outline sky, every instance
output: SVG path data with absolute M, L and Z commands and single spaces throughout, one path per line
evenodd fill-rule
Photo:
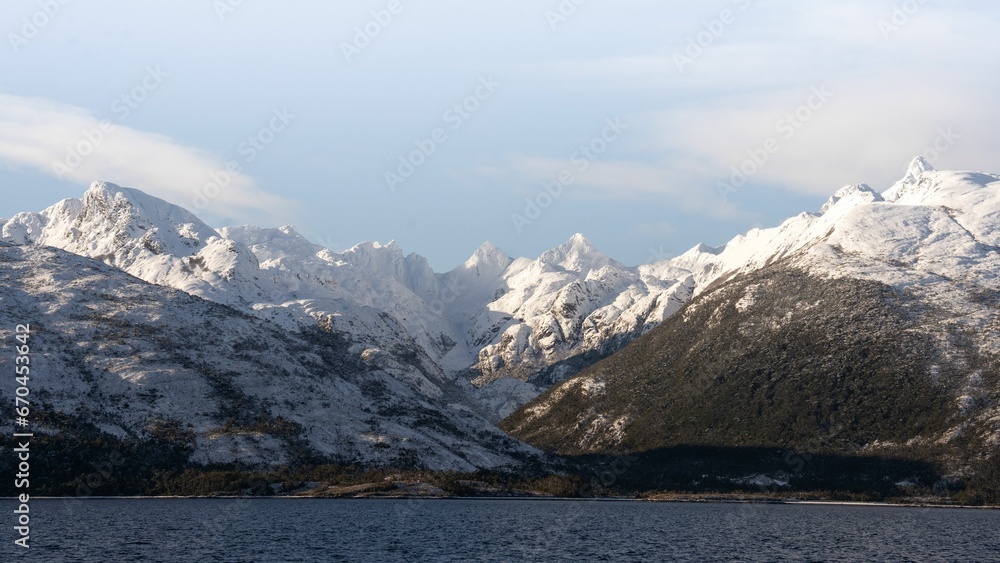
M 923 154 L 936 168 L 1000 171 L 1000 3 L 985 0 L 811 1 L 714 0 L 699 3 L 655 0 L 389 0 L 338 2 L 312 0 L 6 0 L 0 24 L 0 217 L 43 209 L 64 198 L 79 197 L 96 179 L 133 187 L 187 208 L 211 225 L 295 226 L 307 239 L 339 251 L 364 241 L 396 242 L 406 251 L 424 255 L 438 272 L 458 266 L 487 239 L 514 256 L 534 257 L 581 232 L 609 256 L 631 265 L 673 257 L 700 243 L 718 245 L 751 228 L 773 226 L 802 211 L 816 211 L 841 186 L 863 182 L 883 191 L 903 175 L 911 158 Z

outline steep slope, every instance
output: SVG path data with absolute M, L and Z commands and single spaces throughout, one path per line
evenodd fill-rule
M 696 297 L 680 312 L 623 351 L 549 391 L 507 419 L 502 427 L 537 445 L 563 453 L 633 452 L 684 444 L 724 446 L 776 446 L 811 451 L 909 456 L 945 461 L 955 474 L 1000 450 L 1000 240 L 1000 176 L 969 172 L 938 172 L 918 158 L 902 180 L 882 195 L 863 184 L 840 190 L 819 214 L 803 214 L 774 229 L 752 231 L 719 249 L 697 248 L 669 263 L 689 270 L 696 279 Z
M 351 351 L 351 335 L 316 328 L 289 331 L 274 323 L 168 288 L 151 285 L 97 261 L 48 247 L 1 245 L 0 250 L 0 341 L 13 342 L 12 327 L 30 322 L 32 329 L 33 432 L 71 437 L 91 427 L 119 440 L 142 440 L 161 435 L 166 427 L 186 463 L 270 465 L 320 460 L 452 470 L 513 466 L 533 456 L 533 450 L 510 438 L 460 403 L 461 393 L 434 371 L 434 364 L 414 353 L 404 363 L 372 353 L 359 357 Z M 2 354 L 0 369 L 13 374 L 13 357 Z M 0 391 L 13 396 L 14 377 L 0 381 Z M 10 419 L 2 426 L 7 437 L 13 430 Z

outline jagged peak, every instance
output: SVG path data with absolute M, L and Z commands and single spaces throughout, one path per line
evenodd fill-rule
M 137 189 L 123 187 L 107 181 L 97 181 L 92 183 L 89 189 L 84 193 L 80 210 L 80 220 L 84 221 L 102 218 L 115 222 L 119 227 L 123 227 L 127 217 L 130 222 L 140 219 L 151 224 L 141 226 L 142 229 L 154 226 L 167 226 L 174 227 L 184 224 L 191 224 L 197 230 L 207 234 L 217 234 L 215 230 L 204 223 L 195 215 L 181 207 Z
M 911 161 L 907 171 L 908 176 L 917 177 L 926 172 L 933 172 L 938 170 L 931 165 L 929 161 L 924 156 L 917 156 Z
M 114 206 L 119 199 L 123 203 L 129 199 L 128 196 L 133 194 L 126 194 L 123 188 L 110 182 L 96 181 L 86 190 L 81 199 L 83 210 L 86 214 L 100 210 L 105 211 L 109 205 Z
M 84 207 L 92 206 L 100 202 L 113 203 L 128 203 L 134 205 L 138 205 L 144 203 L 148 200 L 161 204 L 168 205 L 173 205 L 136 189 L 126 188 L 110 182 L 104 181 L 94 181 L 86 191 L 81 199 Z
M 568 252 L 576 250 L 591 253 L 600 253 L 589 240 L 582 233 L 576 233 L 570 237 L 567 241 L 553 250 Z
M 120 186 L 111 182 L 97 180 L 99 181 L 93 181 L 85 193 L 84 198 L 88 195 L 97 195 L 116 192 L 122 189 Z
M 393 239 L 389 243 L 385 244 L 375 241 L 365 241 L 357 244 L 345 251 L 345 254 L 366 255 L 383 254 L 388 253 L 392 255 L 398 255 L 402 257 L 402 250 Z
M 866 183 L 861 183 L 854 185 L 849 185 L 842 188 L 835 193 L 820 210 L 821 215 L 826 213 L 831 209 L 842 201 L 851 201 L 854 205 L 885 201 L 882 195 Z
M 600 268 L 608 265 L 624 269 L 623 265 L 609 258 L 595 247 L 584 235 L 577 233 L 561 245 L 544 253 L 539 257 L 538 261 L 550 265 L 559 266 L 568 270 L 582 272 Z
M 486 241 L 468 258 L 460 268 L 468 269 L 475 269 L 484 266 L 493 266 L 501 271 L 506 268 L 514 261 L 504 251 L 489 241 Z
M 905 176 L 897 182 L 888 190 L 882 194 L 884 200 L 892 202 L 896 201 L 911 190 L 914 186 L 918 185 L 925 174 L 931 173 L 937 171 L 924 156 L 917 156 L 909 163 Z
M 278 232 L 279 231 L 287 235 L 299 238 L 304 238 L 298 228 L 295 225 L 289 224 L 278 228 Z
M 475 258 L 486 259 L 499 257 L 510 260 L 509 256 L 501 249 L 489 241 L 486 241 L 474 252 L 470 260 Z
M 699 243 L 683 254 L 678 258 L 682 259 L 686 258 L 690 258 L 705 254 L 717 256 L 723 253 L 726 248 L 725 244 L 717 247 L 713 247 L 703 243 Z
M 478 254 L 481 255 L 486 254 L 493 255 L 499 253 L 504 254 L 503 250 L 498 247 L 489 241 L 486 241 L 480 245 L 474 254 Z

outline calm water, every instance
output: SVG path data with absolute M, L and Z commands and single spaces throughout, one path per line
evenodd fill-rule
M 286 500 L 110 500 L 32 501 L 32 549 L 12 549 L 12 502 L 0 501 L 8 522 L 1 561 L 162 561 L 783 561 L 1000 561 L 1000 511 L 957 510 L 843 506 L 706 504 L 665 504 L 595 501 L 454 500 L 440 501 Z

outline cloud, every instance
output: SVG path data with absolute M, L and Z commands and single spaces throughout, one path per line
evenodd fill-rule
M 665 153 L 682 154 L 705 163 L 706 180 L 713 183 L 732 177 L 733 170 L 755 157 L 770 139 L 778 149 L 765 160 L 751 177 L 749 182 L 779 186 L 793 192 L 810 195 L 827 195 L 844 184 L 866 182 L 884 189 L 901 176 L 910 158 L 922 154 L 929 157 L 938 168 L 997 168 L 996 155 L 1000 145 L 994 133 L 1000 126 L 1000 115 L 990 94 L 968 86 L 953 76 L 935 82 L 922 77 L 917 80 L 902 73 L 886 72 L 882 76 L 821 84 L 830 94 L 828 102 L 806 110 L 808 103 L 817 101 L 811 87 L 736 96 L 720 96 L 697 105 L 669 108 L 637 120 L 648 124 L 646 142 Z
M 850 0 L 820 7 L 807 3 L 753 4 L 681 69 L 674 59 L 705 26 L 689 19 L 680 30 L 675 24 L 658 51 L 615 57 L 540 62 L 528 70 L 535 79 L 598 91 L 615 90 L 615 96 L 645 110 L 625 117 L 633 126 L 615 162 L 602 162 L 580 182 L 609 196 L 627 193 L 677 198 L 687 210 L 708 215 L 734 212 L 731 208 L 717 209 L 708 195 L 771 138 L 779 148 L 749 177 L 746 190 L 756 185 L 780 188 L 795 194 L 825 197 L 846 183 L 866 182 L 884 189 L 903 174 L 910 159 L 920 153 L 931 157 L 936 167 L 948 169 L 998 169 L 1000 110 L 994 98 L 1000 83 L 996 50 L 1000 44 L 992 30 L 998 18 L 996 4 L 958 7 L 931 5 L 898 14 L 891 5 Z M 794 121 L 794 131 L 787 130 L 788 117 L 810 101 L 817 86 L 833 92 L 828 101 L 804 113 L 809 119 Z M 556 160 L 546 171 L 538 164 L 546 158 L 521 156 L 510 164 L 532 179 L 559 168 Z
M 226 173 L 228 163 L 205 151 L 183 145 L 165 136 L 132 129 L 116 122 L 102 121 L 83 109 L 42 99 L 0 94 L 0 160 L 13 168 L 26 168 L 81 185 L 87 185 L 98 179 L 136 188 L 191 210 L 229 219 L 261 218 L 262 212 L 270 215 L 269 219 L 284 219 L 297 206 L 293 201 L 263 191 L 248 175 Z M 222 189 L 215 190 L 208 186 L 213 182 Z
M 705 172 L 696 161 L 664 163 L 654 163 L 635 160 L 599 160 L 587 163 L 585 170 L 580 165 L 581 161 L 515 154 L 508 157 L 504 163 L 480 167 L 477 171 L 479 175 L 500 185 L 519 186 L 520 195 L 530 199 L 545 190 L 547 185 L 569 173 L 572 179 L 564 188 L 560 196 L 575 200 L 606 201 L 655 201 L 668 204 L 691 213 L 722 219 L 746 216 L 739 210 L 724 199 L 714 185 L 703 181 Z

